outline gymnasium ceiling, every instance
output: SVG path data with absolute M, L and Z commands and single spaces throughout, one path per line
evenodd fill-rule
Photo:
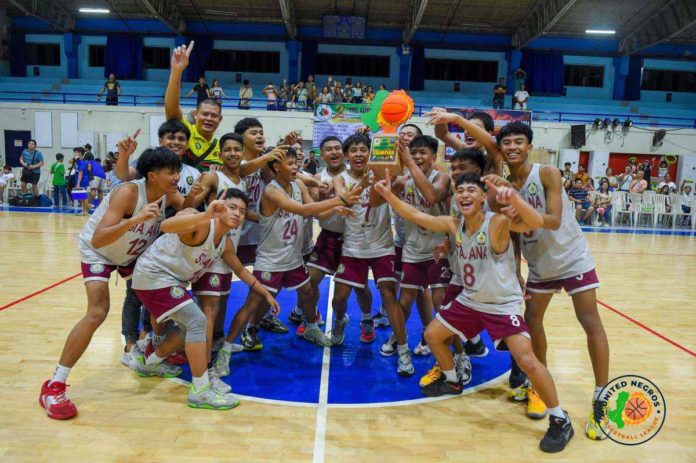
M 118 19 L 145 18 L 162 20 L 172 25 L 174 30 L 185 21 L 208 22 L 219 21 L 285 24 L 289 36 L 301 26 L 320 26 L 324 15 L 364 16 L 369 29 L 391 28 L 403 30 L 405 40 L 416 30 L 422 30 L 511 35 L 513 46 L 520 49 L 533 38 L 542 36 L 561 37 L 587 37 L 585 29 L 612 29 L 616 31 L 615 39 L 642 38 L 641 46 L 650 43 L 696 44 L 696 1 L 692 0 L 251 0 L 0 0 L 9 16 L 32 14 L 42 9 L 41 13 L 63 11 L 75 18 L 95 17 L 95 15 L 78 13 L 80 7 L 108 8 L 112 13 L 107 17 Z

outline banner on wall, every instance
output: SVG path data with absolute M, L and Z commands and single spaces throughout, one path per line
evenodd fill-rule
M 492 118 L 494 122 L 494 128 L 493 137 L 499 132 L 500 128 L 512 122 L 522 122 L 531 126 L 532 116 L 532 111 L 493 109 L 451 108 L 446 108 L 448 112 L 460 113 L 465 118 L 475 112 L 483 112 L 489 114 Z M 463 129 L 457 125 L 449 124 L 449 130 L 457 139 L 463 140 L 465 135 Z M 445 155 L 447 159 L 454 153 L 454 149 L 447 147 Z
M 337 104 L 318 104 L 314 112 L 313 137 L 313 146 L 318 147 L 320 143 L 325 137 L 332 135 L 338 137 L 342 142 L 359 128 L 365 125 L 361 118 L 363 114 L 370 111 L 371 107 L 369 104 L 362 104 L 341 103 Z

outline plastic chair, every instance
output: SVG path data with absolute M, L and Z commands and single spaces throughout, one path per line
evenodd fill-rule
M 617 223 L 621 217 L 627 217 L 629 226 L 635 226 L 635 221 L 634 212 L 626 207 L 631 205 L 625 202 L 625 198 L 624 195 L 618 195 L 615 200 L 612 201 L 613 206 L 612 213 L 612 227 L 616 226 Z
M 660 228 L 673 228 L 675 221 L 675 214 L 671 211 L 667 213 L 667 205 L 663 202 L 657 200 L 654 204 L 654 212 L 653 217 L 654 223 L 654 227 L 660 226 Z M 667 223 L 663 218 L 670 218 L 669 223 L 671 224 L 668 226 L 664 225 Z
M 683 202 L 680 197 L 680 202 L 678 206 L 672 206 L 675 214 L 674 219 L 674 228 L 684 228 L 688 229 L 694 227 L 694 219 L 696 216 L 696 201 L 692 198 Z M 692 208 L 690 212 L 684 212 L 681 205 Z

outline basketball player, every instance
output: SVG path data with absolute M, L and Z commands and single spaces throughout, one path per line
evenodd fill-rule
M 139 158 L 137 168 L 143 179 L 125 183 L 114 188 L 89 219 L 78 237 L 78 246 L 81 256 L 81 264 L 88 301 L 87 313 L 74 327 L 68 337 L 53 376 L 42 384 L 39 402 L 51 419 L 68 419 L 77 415 L 77 407 L 66 397 L 66 380 L 70 371 L 80 358 L 88 346 L 94 333 L 106 318 L 110 307 L 109 278 L 114 269 L 126 279 L 130 279 L 136 259 L 159 236 L 159 225 L 164 216 L 165 206 L 171 202 L 175 208 L 181 208 L 183 200 L 177 190 L 181 161 L 179 157 L 166 148 L 147 149 Z M 163 363 L 159 371 L 163 374 L 178 374 L 181 370 Z
M 220 192 L 219 200 L 211 202 L 206 212 L 202 213 L 189 209 L 163 222 L 162 229 L 164 233 L 138 261 L 135 268 L 133 286 L 142 301 L 159 323 L 173 319 L 185 333 L 185 339 L 177 332 L 169 333 L 165 341 L 151 354 L 139 356 L 136 367 L 139 376 L 152 376 L 170 353 L 181 347 L 183 341 L 191 369 L 192 381 L 188 395 L 188 405 L 193 408 L 224 410 L 236 407 L 240 402 L 230 393 L 231 388 L 223 382 L 209 376 L 206 348 L 206 317 L 186 290 L 190 282 L 195 286 L 199 280 L 216 261 L 222 258 L 256 294 L 277 310 L 278 306 L 274 299 L 239 262 L 234 253 L 234 246 L 228 238 L 228 231 L 240 227 L 246 211 L 246 194 L 238 189 L 231 188 Z
M 310 215 L 323 219 L 334 213 L 350 211 L 344 207 L 356 203 L 361 194 L 361 189 L 337 194 L 334 198 L 319 202 L 313 202 L 304 184 L 296 180 L 299 167 L 297 163 L 295 149 L 288 147 L 283 162 L 272 161 L 269 166 L 274 171 L 274 178 L 264 190 L 259 205 L 259 241 L 254 269 L 254 274 L 265 288 L 276 295 L 282 288 L 297 291 L 306 324 L 303 338 L 319 346 L 328 346 L 331 342 L 316 324 L 316 301 L 302 257 L 303 231 L 302 219 Z M 242 309 L 236 314 L 227 341 L 233 340 L 237 335 L 242 324 L 250 319 L 249 325 L 241 335 L 242 344 L 246 350 L 258 350 L 263 347 L 258 337 L 260 317 L 268 310 L 267 304 L 254 293 L 250 293 Z
M 495 342 L 497 348 L 509 350 L 523 370 L 532 380 L 545 402 L 549 404 L 551 413 L 549 427 L 539 446 L 545 452 L 561 452 L 573 436 L 573 429 L 567 413 L 560 406 L 552 377 L 544 365 L 535 357 L 524 320 L 519 313 L 522 300 L 522 291 L 516 279 L 516 264 L 509 231 L 524 232 L 543 225 L 543 217 L 511 188 L 501 187 L 497 189 L 490 181 L 487 186 L 495 192 L 497 202 L 515 210 L 515 221 L 502 213 L 483 212 L 483 205 L 487 200 L 484 186 L 478 175 L 462 174 L 456 181 L 457 204 L 463 217 L 459 219 L 451 216 L 434 216 L 422 212 L 400 200 L 391 191 L 389 174 L 375 186 L 377 190 L 406 220 L 433 231 L 456 236 L 456 247 L 463 283 L 463 290 L 449 307 L 440 311 L 426 330 L 426 339 L 442 370 L 442 374 L 438 380 L 420 390 L 427 396 L 439 396 L 447 394 L 459 394 L 463 391 L 462 380 L 457 374 L 450 348 L 451 338 L 456 335 L 464 339 L 477 334 L 484 328 L 488 330 Z
M 369 187 L 362 191 L 359 202 L 352 206 L 353 215 L 346 216 L 346 227 L 340 264 L 334 277 L 335 289 L 332 304 L 335 316 L 333 324 L 331 340 L 334 345 L 342 344 L 345 337 L 344 331 L 348 323 L 347 310 L 347 300 L 353 288 L 365 288 L 368 283 L 368 271 L 371 269 L 381 296 L 382 304 L 387 310 L 389 321 L 392 327 L 397 345 L 396 351 L 382 353 L 386 356 L 398 352 L 397 373 L 402 376 L 411 376 L 415 372 L 412 362 L 411 353 L 408 346 L 403 312 L 396 298 L 396 288 L 397 278 L 394 269 L 394 246 L 388 205 Z M 350 168 L 334 178 L 334 188 L 338 197 L 365 184 L 371 173 L 368 166 L 370 139 L 366 134 L 357 133 L 348 137 L 343 144 L 343 150 L 347 155 Z

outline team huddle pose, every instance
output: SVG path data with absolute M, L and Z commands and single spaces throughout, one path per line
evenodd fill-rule
M 194 113 L 195 125 L 186 121 L 179 106 L 180 78 L 193 46 L 175 49 L 165 107 L 169 120 L 159 129 L 160 147 L 143 151 L 134 166 L 128 160 L 137 149 L 136 134 L 120 142 L 117 175 L 125 182 L 112 190 L 85 224 L 78 240 L 88 304 L 86 315 L 71 330 L 53 376 L 42 384 L 39 402 L 52 419 L 68 419 L 77 415 L 77 408 L 66 396 L 66 379 L 109 312 L 109 277 L 114 270 L 128 281 L 122 317 L 126 345 L 121 361 L 141 376 L 176 377 L 183 371 L 177 365 L 188 361 L 193 375 L 187 398 L 189 407 L 226 410 L 240 404 L 222 378 L 230 374 L 230 360 L 234 352 L 262 350 L 258 330 L 287 334 L 275 296 L 283 289 L 295 291 L 298 301 L 287 317 L 300 337 L 320 347 L 342 346 L 349 321 L 347 298 L 355 290 L 360 310 L 360 343 L 375 341 L 375 326 L 391 326 L 392 334 L 379 350 L 383 356 L 395 355 L 397 375 L 413 376 L 412 355 L 433 355 L 437 363 L 418 382 L 424 396 L 459 395 L 474 374 L 469 357 L 485 357 L 489 351 L 479 335 L 486 329 L 498 350 L 511 351 L 511 398 L 527 401 L 527 414 L 534 419 L 549 416 L 549 427 L 539 445 L 544 452 L 561 452 L 574 435 L 570 419 L 560 405 L 555 385 L 547 366 L 543 316 L 554 292 L 564 289 L 572 298 L 578 320 L 585 330 L 595 378 L 595 390 L 585 435 L 597 441 L 605 437 L 599 426 L 605 418 L 605 404 L 597 398 L 608 377 L 608 343 L 597 311 L 595 290 L 599 285 L 591 254 L 569 206 L 557 168 L 528 163 L 533 135 L 529 126 L 518 122 L 503 126 L 493 142 L 493 122 L 486 113 L 475 113 L 467 119 L 436 107 L 429 115 L 437 137 L 454 150 L 448 165 L 437 162 L 438 141 L 410 123 L 400 130 L 398 151 L 405 174 L 377 179 L 368 166 L 370 137 L 361 131 L 343 141 L 330 135 L 319 144 L 326 167 L 314 176 L 302 171 L 302 146 L 298 133 L 290 132 L 277 146 L 268 148 L 261 123 L 253 118 L 242 119 L 218 141 L 213 135 L 223 117 L 215 100 L 202 100 Z M 319 284 L 326 275 L 332 275 L 336 286 L 331 302 L 334 316 L 330 332 L 325 335 L 318 309 Z M 233 273 L 250 288 L 246 300 L 235 314 L 225 336 L 224 325 Z M 405 326 L 415 301 L 424 330 L 420 341 L 411 351 Z M 367 275 L 371 269 L 382 304 L 374 316 Z M 447 132 L 447 124 L 457 124 L 467 132 L 462 141 Z M 520 269 L 521 256 L 528 260 L 529 274 L 525 282 Z M 312 237 L 313 219 L 318 219 L 321 230 L 314 243 Z M 503 161 L 511 174 L 502 178 Z

